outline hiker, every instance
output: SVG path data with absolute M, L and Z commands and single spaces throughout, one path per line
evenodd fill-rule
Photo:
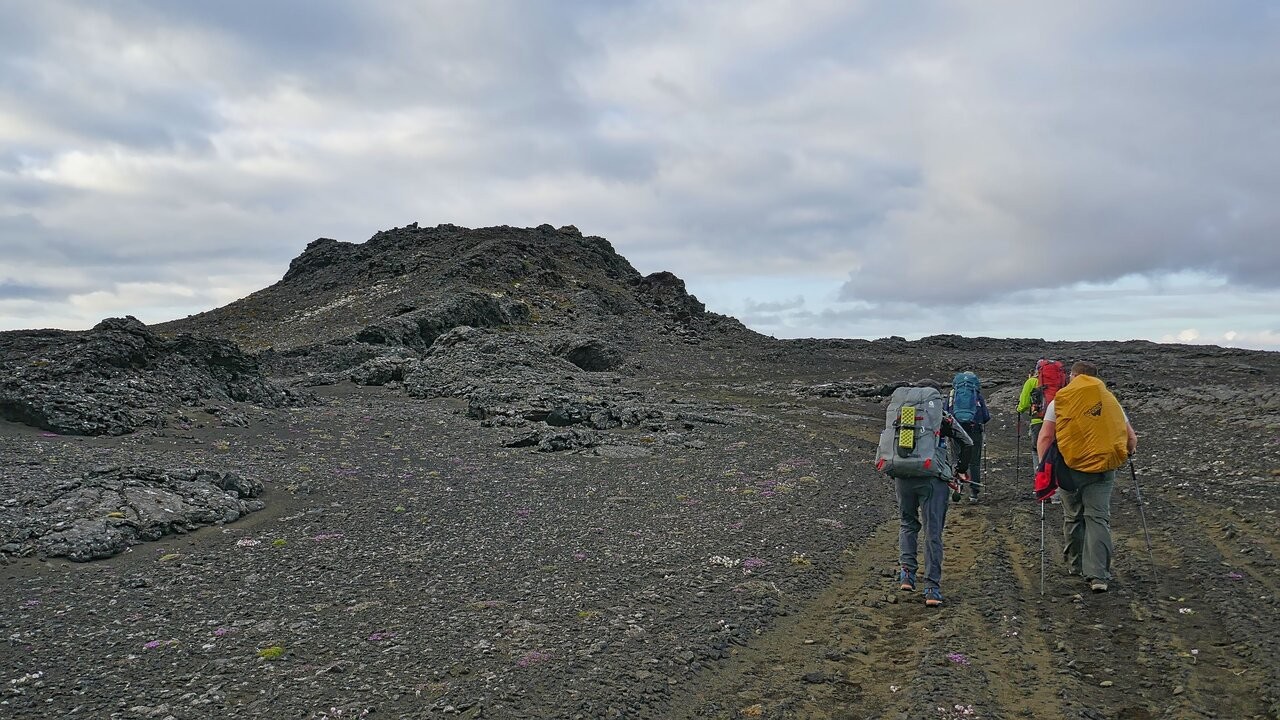
M 1137 437 L 1124 411 L 1114 396 L 1097 376 L 1097 367 L 1090 363 L 1081 361 L 1073 364 L 1068 383 L 1048 405 L 1038 440 L 1040 458 L 1055 444 L 1062 457 L 1065 482 L 1059 482 L 1063 489 L 1064 537 L 1064 555 L 1070 574 L 1083 576 L 1093 592 L 1106 592 L 1111 575 L 1112 541 L 1110 527 L 1110 501 L 1115 482 L 1115 470 L 1124 465 L 1137 446 Z
M 1040 464 L 1038 436 L 1042 429 L 1043 420 L 1049 403 L 1053 400 L 1056 394 L 1066 382 L 1060 361 L 1051 361 L 1043 358 L 1037 361 L 1035 368 L 1024 383 L 1016 410 L 1018 414 L 1030 412 L 1030 436 L 1035 466 Z
M 973 504 L 978 502 L 982 479 L 982 461 L 984 441 L 984 426 L 991 418 L 985 399 L 982 394 L 980 381 L 974 372 L 965 371 L 956 374 L 953 379 L 951 392 L 948 398 L 947 409 L 960 424 L 972 440 L 972 450 L 969 464 L 968 501 Z
M 930 607 L 940 606 L 944 600 L 940 587 L 943 557 L 942 535 L 948 506 L 949 483 L 966 483 L 971 462 L 972 441 L 963 428 L 945 409 L 938 383 L 926 380 L 913 387 L 900 387 L 892 393 L 886 415 L 886 427 L 882 432 L 877 452 L 876 469 L 894 478 L 900 513 L 899 547 L 900 551 L 898 582 L 901 590 L 912 591 L 916 589 L 919 565 L 917 560 L 918 536 L 922 526 L 926 532 L 924 586 L 925 604 Z M 959 444 L 959 451 L 953 460 L 948 440 Z
M 1044 415 L 1049 404 L 1066 381 L 1061 362 L 1042 358 L 1037 361 L 1035 368 L 1024 383 L 1016 410 L 1018 414 L 1029 412 L 1030 416 L 1029 432 L 1033 457 L 1033 468 L 1040 466 L 1041 456 L 1038 449 L 1038 438 L 1042 428 Z M 1060 502 L 1059 496 L 1055 494 L 1051 498 L 1051 502 L 1055 504 Z

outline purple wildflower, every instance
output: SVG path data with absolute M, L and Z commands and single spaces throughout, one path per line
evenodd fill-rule
M 575 552 L 572 557 L 576 561 L 583 561 L 587 558 L 587 554 L 584 552 Z
M 369 641 L 374 642 L 379 642 L 392 639 L 398 635 L 394 632 L 386 631 L 378 631 L 371 634 L 368 638 Z
M 743 558 L 741 563 L 741 567 L 746 570 L 756 569 L 769 565 L 767 561 L 763 559 L 754 557 Z
M 1226 575 L 1230 579 L 1237 580 L 1241 580 L 1244 576 L 1237 572 L 1231 572 Z
M 515 510 L 515 514 L 519 517 L 523 519 L 528 518 L 531 514 L 531 510 L 526 508 Z
M 970 659 L 962 653 L 957 652 L 947 653 L 947 659 L 954 663 L 965 665 L 970 665 Z
M 541 663 L 551 660 L 552 656 L 548 653 L 539 650 L 535 650 L 526 654 L 516 661 L 516 666 L 522 668 Z
M 155 649 L 163 645 L 163 642 L 159 640 L 154 640 L 146 643 L 142 646 L 146 649 Z

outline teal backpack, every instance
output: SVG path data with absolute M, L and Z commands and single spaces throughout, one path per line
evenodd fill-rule
M 973 372 L 962 372 L 956 374 L 953 379 L 950 400 L 950 411 L 957 421 L 964 423 L 973 422 L 978 415 L 978 399 L 981 385 L 978 377 Z

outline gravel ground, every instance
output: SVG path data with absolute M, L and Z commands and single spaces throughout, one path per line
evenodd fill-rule
M 0 424 L 0 504 L 104 466 L 209 469 L 262 483 L 265 508 L 237 520 L 138 544 L 112 558 L 85 563 L 9 555 L 0 569 L 0 716 L 21 718 L 402 717 L 576 718 L 899 717 L 1275 718 L 1280 715 L 1280 591 L 1275 390 L 1280 366 L 1274 354 L 1189 356 L 1194 350 L 1064 345 L 1054 355 L 1099 357 L 1132 413 L 1144 443 L 1137 459 L 1153 551 L 1149 561 L 1128 478 L 1114 499 L 1117 555 L 1115 590 L 1095 597 L 1059 570 L 1058 508 L 1049 507 L 1047 592 L 1039 594 L 1039 515 L 1019 468 L 1009 398 L 1041 347 L 967 345 L 946 339 L 919 343 L 795 344 L 792 351 L 673 343 L 635 354 L 637 370 L 619 377 L 619 392 L 641 392 L 652 404 L 687 397 L 720 408 L 723 422 L 611 428 L 595 446 L 553 453 L 505 446 L 511 431 L 469 419 L 464 399 L 409 397 L 394 387 L 358 387 L 346 382 L 317 389 L 322 405 L 296 408 L 234 408 L 256 421 L 243 428 L 196 420 L 188 429 L 145 430 L 124 437 L 61 437 L 16 424 Z M 876 396 L 827 397 L 804 389 L 825 383 L 889 383 L 930 375 L 945 379 L 960 365 L 975 367 L 992 385 L 991 490 L 984 505 L 955 509 L 948 525 L 947 608 L 937 613 L 892 588 L 896 513 L 888 484 L 869 467 L 884 408 Z
M 52 437 L 6 425 L 2 440 L 5 456 L 35 456 L 50 480 L 80 466 L 146 462 L 168 466 L 225 467 L 264 483 L 267 509 L 238 522 L 140 545 L 110 560 L 80 565 L 19 559 L 6 566 L 2 708 L 29 717 L 213 717 L 231 715 L 305 717 L 455 713 L 472 717 L 664 716 L 674 692 L 822 587 L 859 531 L 839 517 L 882 518 L 886 508 L 883 487 L 849 488 L 839 448 L 816 445 L 786 423 L 744 415 L 739 425 L 698 427 L 700 450 L 636 429 L 633 441 L 571 454 L 502 448 L 500 434 L 465 418 L 457 402 L 409 400 L 385 389 L 333 387 L 327 406 L 277 412 L 278 423 L 251 428 L 198 428 L 178 435 L 117 438 Z

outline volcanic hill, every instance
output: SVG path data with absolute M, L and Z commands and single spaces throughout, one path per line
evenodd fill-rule
M 1203 346 L 958 337 L 774 340 L 706 309 L 673 273 L 641 275 L 604 240 L 568 228 L 410 226 L 381 232 L 361 244 L 316 239 L 292 263 L 280 282 L 219 309 L 149 327 L 131 318 L 108 318 L 92 330 L 0 332 L 0 718 L 382 717 L 447 718 L 1278 718 L 1280 698 L 1280 354 Z M 1112 499 L 1113 580 L 1110 592 L 1094 594 L 1061 564 L 1063 506 L 1034 503 L 1026 420 L 1013 412 L 1022 382 L 1039 357 L 1093 360 L 1128 412 L 1141 439 L 1134 463 L 1120 472 Z M 952 505 L 947 518 L 942 611 L 927 611 L 918 595 L 896 590 L 898 516 L 892 485 L 871 466 L 890 393 L 926 377 L 946 383 L 960 369 L 978 372 L 994 417 L 986 428 L 981 503 Z

